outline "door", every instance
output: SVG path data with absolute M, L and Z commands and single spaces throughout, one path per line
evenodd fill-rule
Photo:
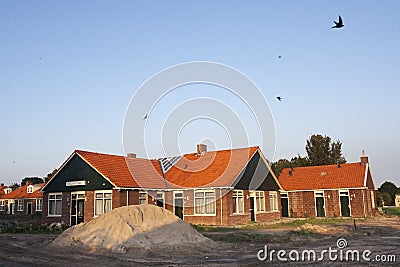
M 85 201 L 84 192 L 78 192 L 74 193 L 71 193 L 71 213 L 70 218 L 71 226 L 74 225 L 84 222 L 84 203 Z
M 32 203 L 28 202 L 30 203 L 27 203 L 27 214 L 32 214 Z
M 324 196 L 323 192 L 315 192 L 316 211 L 316 216 L 319 217 L 325 217 L 325 211 L 324 200 Z
M 281 195 L 281 205 L 282 213 L 282 217 L 289 217 L 289 206 L 287 194 L 286 196 L 282 195 L 284 196 Z
M 179 218 L 183 220 L 183 193 L 181 192 L 174 192 L 174 214 L 179 217 Z
M 341 216 L 346 217 L 350 217 L 350 205 L 349 192 L 347 191 L 341 191 L 339 192 L 340 196 L 340 204 Z
M 255 222 L 255 207 L 254 203 L 255 199 L 252 195 L 250 198 L 250 204 L 251 220 L 253 222 Z
M 9 214 L 14 214 L 14 211 L 13 204 L 11 201 L 9 204 Z

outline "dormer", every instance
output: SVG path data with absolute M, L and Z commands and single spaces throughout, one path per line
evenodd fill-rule
M 34 191 L 34 185 L 28 185 L 27 187 L 27 191 L 28 195 L 29 193 L 33 193 Z
M 8 194 L 12 192 L 12 189 L 10 188 L 5 188 L 4 191 L 5 194 Z

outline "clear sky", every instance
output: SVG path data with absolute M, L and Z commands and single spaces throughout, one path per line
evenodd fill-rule
M 309 1 L 157 1 L 0 1 L 0 124 L 0 180 L 7 185 L 28 176 L 44 176 L 59 166 L 76 148 L 107 153 L 123 154 L 122 134 L 125 113 L 132 97 L 143 82 L 156 73 L 172 65 L 192 61 L 211 61 L 226 64 L 240 70 L 255 82 L 268 100 L 276 128 L 276 145 L 275 158 L 290 158 L 298 153 L 305 156 L 305 143 L 311 134 L 320 133 L 342 141 L 343 154 L 349 162 L 358 161 L 363 148 L 368 156 L 377 186 L 387 179 L 400 185 L 400 177 L 397 168 L 400 146 L 399 104 L 400 92 L 400 1 Z M 214 139 L 216 148 L 226 148 L 225 131 L 214 122 L 196 121 L 190 125 L 200 133 L 197 137 L 184 129 L 178 140 L 183 153 L 195 151 L 195 142 L 210 135 L 221 137 Z M 171 94 L 158 109 L 168 114 L 182 95 Z M 183 94 L 190 98 L 196 90 L 202 90 L 200 97 L 206 97 L 211 87 L 204 88 L 187 86 Z M 345 25 L 343 29 L 330 29 L 340 13 Z M 215 97 L 230 103 L 229 97 L 219 92 Z M 280 94 L 284 99 L 280 103 L 274 98 Z M 246 110 L 240 115 L 246 117 Z

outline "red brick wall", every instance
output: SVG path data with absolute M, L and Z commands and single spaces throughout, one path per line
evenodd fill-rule
M 62 216 L 60 216 L 48 217 L 48 193 L 43 194 L 43 207 L 42 218 L 43 222 L 48 223 L 59 222 L 63 222 L 67 224 L 71 223 L 70 222 L 70 193 L 68 192 L 63 192 L 62 195 Z

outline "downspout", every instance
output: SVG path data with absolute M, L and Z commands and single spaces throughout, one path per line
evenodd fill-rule
M 129 190 L 126 190 L 127 194 L 127 201 L 126 205 L 129 206 Z
M 219 189 L 220 195 L 220 222 L 221 226 L 223 223 L 223 219 L 222 214 L 223 210 L 222 199 L 222 195 L 221 190 L 223 189 Z
M 364 190 L 362 190 L 363 204 L 364 217 L 366 217 L 365 202 Z

